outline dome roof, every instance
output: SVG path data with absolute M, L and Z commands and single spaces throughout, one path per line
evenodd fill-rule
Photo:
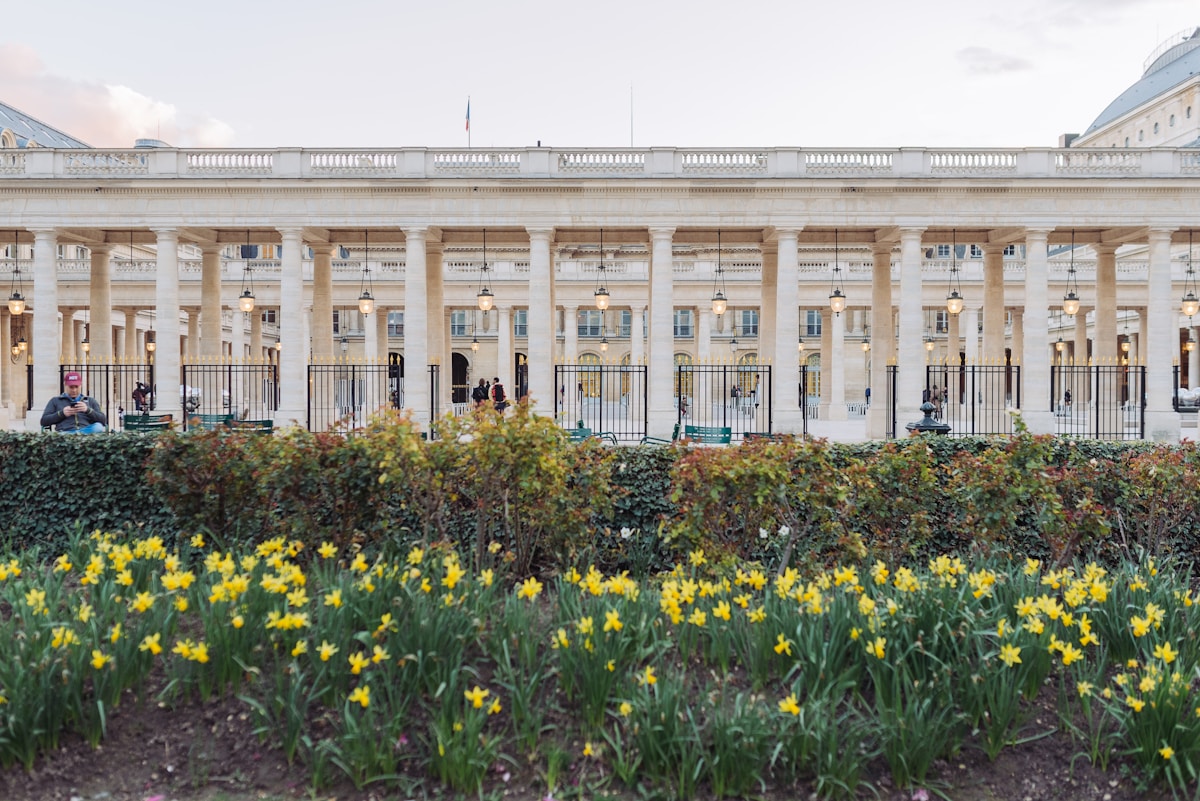
M 0 131 L 7 129 L 12 131 L 16 138 L 18 147 L 28 147 L 31 140 L 36 146 L 52 148 L 90 148 L 87 144 L 43 123 L 36 119 L 4 103 L 0 103 Z
M 1088 128 L 1084 136 L 1091 134 L 1122 116 L 1147 103 L 1200 72 L 1200 27 L 1184 31 L 1168 39 L 1151 54 L 1141 79 L 1112 101 Z

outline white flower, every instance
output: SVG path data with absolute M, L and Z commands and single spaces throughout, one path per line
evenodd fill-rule
M 782 525 L 779 530 L 779 536 L 786 538 L 790 535 L 790 528 L 786 525 Z
M 620 532 L 621 539 L 627 539 L 631 537 L 633 533 L 631 529 L 627 527 L 623 527 Z
M 764 540 L 768 538 L 768 533 L 764 528 L 760 527 L 759 530 L 759 538 Z

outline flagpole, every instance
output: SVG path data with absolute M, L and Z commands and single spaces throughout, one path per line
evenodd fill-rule
M 472 148 L 471 147 L 470 122 L 470 96 L 468 96 L 468 100 L 466 114 L 466 130 L 468 137 L 468 149 Z

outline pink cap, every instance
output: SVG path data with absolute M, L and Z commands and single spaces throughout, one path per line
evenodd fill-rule
M 64 376 L 64 384 L 80 384 L 82 381 L 80 373 L 71 371 L 73 372 L 67 372 Z

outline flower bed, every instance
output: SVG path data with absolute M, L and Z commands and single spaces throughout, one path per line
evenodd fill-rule
M 1107 569 L 1092 563 L 1064 569 L 992 559 L 969 565 L 949 555 L 918 565 L 852 564 L 804 575 L 789 567 L 773 575 L 752 564 L 714 566 L 699 549 L 652 584 L 582 566 L 553 579 L 501 580 L 514 555 L 498 546 L 487 548 L 476 571 L 449 545 L 372 558 L 325 543 L 312 554 L 299 543 L 278 537 L 241 552 L 217 551 L 198 534 L 173 551 L 155 536 L 134 540 L 98 533 L 77 539 L 48 565 L 27 554 L 0 560 L 0 766 L 30 768 L 72 730 L 99 744 L 111 709 L 154 687 L 168 705 L 218 697 L 239 697 L 266 744 L 303 765 L 317 788 L 346 777 L 360 787 L 375 780 L 405 788 L 432 781 L 460 792 L 478 792 L 503 766 L 536 765 L 543 791 L 552 794 L 568 781 L 593 789 L 650 788 L 674 797 L 741 797 L 768 788 L 812 787 L 821 797 L 851 796 L 880 774 L 901 788 L 938 787 L 937 760 L 975 746 L 992 758 L 1045 727 L 1031 725 L 1031 701 L 1052 687 L 1060 728 L 1069 729 L 1079 752 L 1102 769 L 1117 755 L 1147 783 L 1191 794 L 1200 760 L 1197 611 L 1186 577 L 1148 561 Z

